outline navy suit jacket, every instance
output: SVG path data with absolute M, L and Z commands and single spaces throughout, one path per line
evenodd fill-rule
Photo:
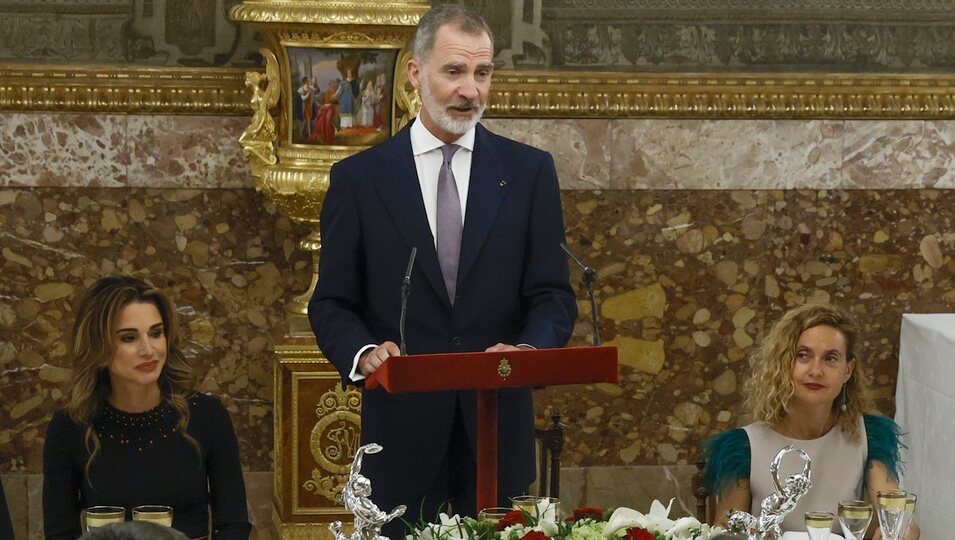
M 457 281 L 457 296 L 452 307 L 446 292 L 419 185 L 408 126 L 392 138 L 334 165 L 320 220 L 322 244 L 318 285 L 309 305 L 309 319 L 323 354 L 341 373 L 343 384 L 353 384 L 348 377 L 356 353 L 363 345 L 399 340 L 400 290 L 412 246 L 417 247 L 406 320 L 407 354 L 480 351 L 498 342 L 546 348 L 565 346 L 570 337 L 577 312 L 566 257 L 559 245 L 565 238 L 558 180 L 550 154 L 496 135 L 477 125 Z M 363 391 L 362 442 L 379 442 L 385 450 L 364 458 L 363 471 L 373 482 L 376 501 L 381 507 L 418 500 L 432 480 L 448 445 L 456 404 L 460 403 L 473 452 L 475 433 L 475 400 L 473 392 L 437 392 L 391 395 L 380 389 Z M 499 487 L 502 491 L 523 490 L 534 480 L 533 403 L 530 389 L 499 391 Z

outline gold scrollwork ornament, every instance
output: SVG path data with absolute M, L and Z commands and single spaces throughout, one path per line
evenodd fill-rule
M 270 112 L 277 104 L 280 96 L 279 69 L 277 58 L 271 50 L 263 48 L 259 50 L 266 61 L 266 69 L 264 74 L 256 71 L 247 71 L 245 75 L 245 84 L 252 92 L 250 106 L 253 112 L 251 123 L 238 138 L 243 148 L 243 153 L 249 163 L 252 176 L 260 180 L 267 167 L 277 163 L 275 148 L 276 132 L 275 122 Z

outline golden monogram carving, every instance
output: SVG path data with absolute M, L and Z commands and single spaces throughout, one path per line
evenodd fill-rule
M 310 442 L 311 455 L 319 466 L 311 471 L 311 479 L 305 482 L 303 488 L 333 501 L 337 501 L 347 478 L 351 459 L 360 444 L 360 413 L 361 393 L 355 389 L 344 391 L 337 384 L 334 389 L 324 394 L 314 412 L 320 418 L 311 431 Z

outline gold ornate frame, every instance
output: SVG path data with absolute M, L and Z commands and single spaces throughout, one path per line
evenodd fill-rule
M 771 74 L 739 74 L 544 72 L 499 71 L 495 75 L 487 116 L 529 118 L 741 118 L 758 119 L 815 118 L 850 119 L 955 119 L 955 74 L 920 75 L 775 73 Z M 243 68 L 162 68 L 91 66 L 36 66 L 5 64 L 0 65 L 0 111 L 113 113 L 118 114 L 179 114 L 250 115 Z

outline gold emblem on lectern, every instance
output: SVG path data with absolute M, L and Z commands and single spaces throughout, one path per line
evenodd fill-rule
M 503 379 L 505 379 L 512 373 L 512 369 L 509 362 L 507 358 L 502 358 L 498 366 L 497 371 L 498 375 Z
M 310 442 L 310 451 L 318 466 L 312 470 L 311 479 L 304 483 L 303 488 L 332 501 L 337 501 L 348 477 L 351 460 L 360 443 L 360 392 L 354 388 L 344 391 L 337 384 L 333 390 L 326 392 L 320 399 L 315 411 L 319 419 L 311 431 Z

